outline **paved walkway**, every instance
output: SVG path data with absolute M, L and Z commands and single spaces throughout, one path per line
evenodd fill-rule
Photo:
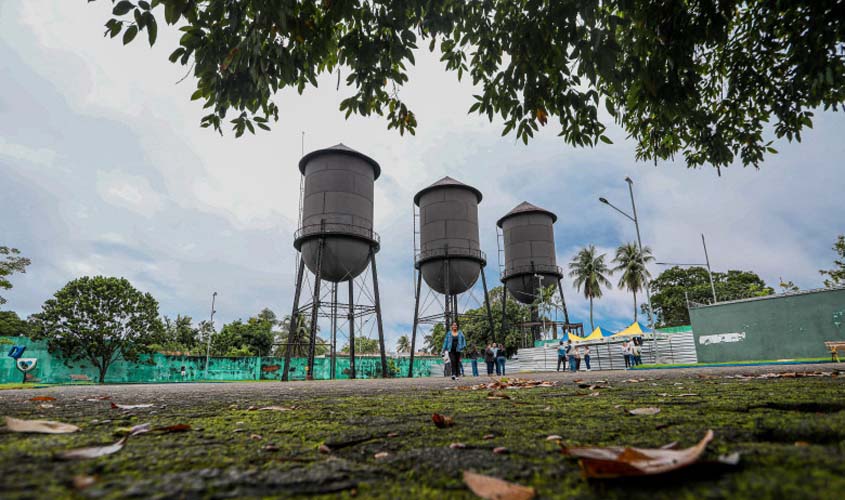
M 45 396 L 88 397 L 107 394 L 116 399 L 127 398 L 159 401 L 178 406 L 185 405 L 195 405 L 212 398 L 218 402 L 243 402 L 253 400 L 271 399 L 277 401 L 288 399 L 295 400 L 314 396 L 373 395 L 431 390 L 440 390 L 486 382 L 489 377 L 464 377 L 455 382 L 446 377 L 314 381 L 271 382 L 184 383 L 158 384 L 58 386 L 39 389 L 5 390 L 0 391 L 0 403 L 30 398 L 35 395 Z M 630 379 L 671 380 L 702 376 L 755 375 L 774 373 L 833 371 L 845 371 L 845 363 L 821 363 L 796 365 L 771 365 L 744 367 L 723 367 L 581 372 L 576 374 L 565 372 L 542 372 L 507 374 L 508 377 L 526 378 L 569 382 L 580 379 L 589 382 L 604 380 L 609 381 Z

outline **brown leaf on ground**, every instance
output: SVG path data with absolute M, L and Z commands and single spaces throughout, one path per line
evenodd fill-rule
M 432 413 L 432 419 L 433 423 L 439 428 L 445 428 L 453 426 L 454 424 L 452 417 L 443 415 L 436 413 Z
M 124 405 L 118 404 L 111 402 L 111 409 L 120 409 L 127 410 L 138 409 L 149 408 L 155 406 L 152 404 L 144 404 L 128 405 Z
M 655 407 L 646 407 L 642 408 L 637 408 L 628 411 L 632 415 L 654 415 L 660 412 L 660 409 Z
M 258 434 L 251 434 L 250 437 L 250 439 L 255 440 L 262 440 L 263 438 L 264 437 Z
M 465 449 L 466 447 L 466 445 L 462 443 L 456 442 L 455 443 L 451 443 L 449 446 L 450 449 Z
M 462 386 L 454 388 L 457 390 L 492 390 L 517 389 L 541 387 L 554 387 L 558 382 L 532 379 L 512 378 L 503 377 L 499 379 L 494 379 L 490 382 L 468 386 Z
M 177 424 L 173 425 L 164 427 L 159 427 L 154 429 L 154 432 L 165 433 L 186 432 L 192 429 L 189 424 Z
M 486 500 L 532 500 L 536 495 L 536 491 L 532 488 L 523 486 L 492 477 L 483 475 L 468 471 L 463 471 L 463 481 L 472 492 L 479 497 Z
M 388 457 L 391 455 L 387 452 L 379 452 L 374 454 L 374 458 L 378 460 L 379 459 L 383 459 Z
M 91 486 L 97 481 L 97 477 L 95 476 L 84 475 L 80 474 L 73 477 L 72 482 L 73 487 L 77 490 L 82 490 Z
M 494 454 L 508 454 L 509 452 L 509 450 L 505 447 L 497 447 L 492 450 Z
M 58 453 L 57 458 L 64 460 L 89 459 L 96 458 L 116 453 L 122 449 L 129 438 L 125 437 L 111 445 L 94 447 L 88 447 L 76 449 Z
M 257 409 L 260 411 L 278 411 L 283 412 L 292 411 L 296 409 L 295 405 L 290 407 L 278 406 L 266 406 L 268 407 L 262 407 Z
M 683 450 L 655 449 L 648 449 L 628 447 L 562 447 L 562 454 L 578 457 L 584 478 L 596 478 L 600 479 L 660 474 L 676 470 L 695 463 L 704 451 L 707 445 L 713 438 L 713 431 L 709 429 L 703 439 L 694 446 Z
M 8 429 L 13 432 L 28 433 L 35 433 L 58 434 L 77 432 L 81 429 L 75 425 L 52 421 L 40 420 L 24 420 L 11 417 L 5 417 L 5 422 Z
M 495 438 L 495 435 L 493 434 L 485 434 L 482 439 L 486 440 L 490 440 Z
M 388 434 L 387 432 L 387 437 L 390 438 L 394 438 L 399 436 L 399 433 L 397 432 L 389 432 Z
M 331 449 L 330 447 L 324 444 L 322 444 L 318 447 L 318 451 L 323 454 L 330 454 L 332 450 Z
M 557 435 L 550 435 L 546 437 L 547 442 L 548 441 L 558 441 L 563 439 L 561 436 Z
M 488 395 L 486 399 L 490 400 L 494 400 L 511 399 L 509 395 L 508 395 L 502 391 L 491 391 Z
M 56 398 L 48 396 L 37 396 L 29 399 L 29 401 L 36 402 L 56 401 Z

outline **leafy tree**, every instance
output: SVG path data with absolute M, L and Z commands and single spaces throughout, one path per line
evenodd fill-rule
M 31 264 L 30 259 L 20 256 L 20 250 L 4 246 L 0 246 L 0 254 L 3 258 L 0 262 L 0 289 L 8 290 L 12 288 L 12 284 L 6 277 L 16 273 L 25 273 L 27 266 Z M 8 301 L 2 296 L 0 296 L 0 306 Z
M 252 317 L 245 323 L 239 319 L 224 325 L 220 332 L 212 338 L 212 353 L 216 355 L 229 356 L 247 355 L 252 356 L 269 356 L 272 350 L 274 339 L 273 325 L 269 320 Z
M 158 313 L 158 303 L 150 294 L 138 291 L 124 278 L 96 276 L 79 278 L 69 282 L 41 307 L 43 311 L 33 316 L 39 327 L 37 337 L 46 340 L 50 352 L 59 356 L 67 363 L 74 361 L 88 361 L 99 370 L 99 382 L 103 383 L 109 368 L 114 361 L 120 358 L 135 362 L 141 361 L 142 355 L 152 353 L 151 345 L 163 341 L 163 328 Z
M 687 296 L 690 302 L 701 303 L 712 302 L 712 293 L 706 267 L 693 267 L 685 268 L 674 266 L 664 271 L 650 283 L 652 299 L 657 327 L 667 327 L 689 325 L 690 321 L 687 305 Z M 730 270 L 726 273 L 713 272 L 713 278 L 717 296 L 720 301 L 743 299 L 774 294 L 774 290 L 766 285 L 762 278 L 750 271 Z
M 410 341 L 408 335 L 401 335 L 397 341 L 396 348 L 398 353 L 409 352 L 410 350 Z
M 573 285 L 578 292 L 583 288 L 584 297 L 589 299 L 590 307 L 590 317 L 591 331 L 594 330 L 593 313 L 593 303 L 594 299 L 601 298 L 603 294 L 601 287 L 612 288 L 612 285 L 605 275 L 605 273 L 612 274 L 612 272 L 607 266 L 604 260 L 605 254 L 598 255 L 594 244 L 588 247 L 582 248 L 569 264 L 570 271 L 570 275 L 573 279 Z
M 778 285 L 781 289 L 781 293 L 796 292 L 801 289 L 790 280 L 788 281 L 784 281 L 783 278 L 779 278 L 779 283 Z
M 845 235 L 839 235 L 832 249 L 834 250 L 839 258 L 834 260 L 834 264 L 835 268 L 830 270 L 819 270 L 820 274 L 827 275 L 830 279 L 825 279 L 824 283 L 827 288 L 845 285 Z
M 400 95 L 419 44 L 438 51 L 447 71 L 469 77 L 479 89 L 468 112 L 504 120 L 503 134 L 513 132 L 525 142 L 555 117 L 564 142 L 585 147 L 608 141 L 600 106 L 637 141 L 637 159 L 669 159 L 682 152 L 689 166 L 727 166 L 738 156 L 745 165 L 759 166 L 766 152 L 775 152 L 762 132 L 772 122 L 775 136 L 799 140 L 802 129 L 812 126 L 813 108 L 838 109 L 845 99 L 845 62 L 841 48 L 845 35 L 841 9 L 836 2 L 774 2 L 762 0 L 683 3 L 621 1 L 415 0 L 380 2 L 353 0 L 206 0 L 121 0 L 114 3 L 113 17 L 105 23 L 105 34 L 129 44 L 144 30 L 151 45 L 156 41 L 159 22 L 180 26 L 181 38 L 169 61 L 189 67 L 197 85 L 192 100 L 202 100 L 207 111 L 200 124 L 218 130 L 229 117 L 237 136 L 267 126 L 280 115 L 272 96 L 281 89 L 315 87 L 320 74 L 337 72 L 338 90 L 342 79 L 354 92 L 340 102 L 340 111 L 349 114 L 386 116 L 389 127 L 414 134 L 418 121 Z
M 10 311 L 0 311 L 0 337 L 7 336 L 18 336 L 31 337 L 35 331 L 34 326 L 27 321 L 20 319 L 16 312 Z
M 177 352 L 198 352 L 202 350 L 200 344 L 200 333 L 199 328 L 192 327 L 192 317 L 177 315 L 175 321 L 166 316 L 163 317 L 164 331 L 164 340 L 162 344 L 154 346 L 158 351 Z
M 380 353 L 379 344 L 378 339 L 372 339 L 362 336 L 355 336 L 355 350 L 356 356 L 359 354 L 376 354 Z M 341 349 L 341 353 L 349 353 L 349 346 L 348 343 Z
M 308 345 L 310 337 L 310 318 L 302 315 L 298 316 L 298 338 L 299 342 L 290 346 L 288 344 L 288 332 L 290 325 L 290 316 L 286 315 L 283 320 L 279 321 L 280 331 L 276 332 L 275 341 L 276 347 L 274 352 L 274 356 L 281 357 L 285 356 L 286 349 L 292 348 L 292 357 L 307 357 L 308 353 Z M 317 335 L 315 349 L 315 356 L 320 356 L 329 353 L 330 349 L 326 344 L 324 339 Z M 319 332 L 319 323 L 317 332 Z
M 265 308 L 260 311 L 256 317 L 260 320 L 269 322 L 274 326 L 279 323 L 278 319 L 276 315 L 270 308 Z
M 641 255 L 637 243 L 627 243 L 618 247 L 613 262 L 617 264 L 611 271 L 622 273 L 617 285 L 620 288 L 625 288 L 632 293 L 634 306 L 633 311 L 633 321 L 637 322 L 637 293 L 643 290 L 648 279 L 651 275 L 646 266 L 646 263 L 654 260 L 650 248 L 645 246 Z

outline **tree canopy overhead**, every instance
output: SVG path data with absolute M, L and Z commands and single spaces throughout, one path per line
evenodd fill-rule
M 776 137 L 800 140 L 803 128 L 812 126 L 813 108 L 837 109 L 845 100 L 845 8 L 841 2 L 701 1 L 671 2 L 619 0 L 272 0 L 112 0 L 114 17 L 106 22 L 106 34 L 130 44 L 142 30 L 153 45 L 160 20 L 177 27 L 183 33 L 169 61 L 190 67 L 197 85 L 191 99 L 204 101 L 207 112 L 200 125 L 221 131 L 229 120 L 238 137 L 279 119 L 279 108 L 271 99 L 280 89 L 316 86 L 318 75 L 336 72 L 353 92 L 340 103 L 340 112 L 386 116 L 387 127 L 414 134 L 418 120 L 400 95 L 419 46 L 438 51 L 446 69 L 471 80 L 480 90 L 468 112 L 504 120 L 503 135 L 513 133 L 526 143 L 541 126 L 555 126 L 565 143 L 583 147 L 607 141 L 601 107 L 637 142 L 636 158 L 655 161 L 682 155 L 689 166 L 726 166 L 738 158 L 746 165 L 760 166 L 766 152 L 775 152 L 763 129 L 770 123 Z

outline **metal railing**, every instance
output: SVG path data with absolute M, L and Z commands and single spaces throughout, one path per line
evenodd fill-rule
M 378 234 L 369 227 L 359 226 L 350 224 L 336 223 L 322 223 L 304 226 L 298 229 L 294 234 L 295 240 L 318 235 L 349 235 L 364 238 L 373 241 L 380 245 L 380 238 Z
M 454 247 L 447 247 L 443 248 L 436 248 L 420 251 L 415 257 L 415 262 L 418 263 L 425 261 L 436 259 L 457 258 L 469 258 L 482 261 L 486 264 L 486 254 L 482 251 L 478 249 Z
M 501 276 L 503 280 L 516 275 L 527 274 L 550 274 L 559 276 L 563 276 L 563 272 L 560 266 L 543 264 L 531 264 L 519 266 L 506 267 Z

